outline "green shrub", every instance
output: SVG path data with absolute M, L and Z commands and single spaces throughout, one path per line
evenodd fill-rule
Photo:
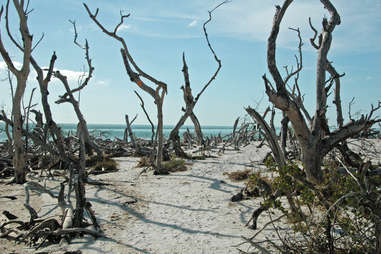
M 167 169 L 168 172 L 175 172 L 182 171 L 186 171 L 187 169 L 185 164 L 186 164 L 185 160 L 181 159 L 173 159 L 175 160 L 166 161 L 162 162 L 162 167 L 163 169 Z

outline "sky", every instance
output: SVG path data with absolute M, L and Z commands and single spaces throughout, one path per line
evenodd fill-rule
M 182 68 L 182 55 L 184 51 L 188 65 L 192 90 L 195 97 L 216 70 L 217 65 L 207 46 L 202 27 L 208 16 L 208 12 L 222 1 L 213 0 L 86 0 L 87 4 L 92 11 L 99 7 L 98 20 L 110 30 L 120 21 L 120 11 L 130 15 L 118 32 L 125 40 L 133 57 L 143 71 L 168 84 L 168 93 L 164 101 L 164 124 L 175 125 L 182 114 L 181 109 L 184 105 L 181 87 L 184 83 Z M 130 81 L 125 71 L 120 53 L 121 44 L 100 31 L 87 14 L 80 0 L 31 0 L 28 23 L 35 44 L 44 33 L 43 41 L 34 49 L 33 54 L 40 66 L 47 67 L 54 50 L 58 58 L 55 67 L 68 77 L 70 84 L 74 89 L 78 84 L 78 78 L 87 71 L 83 50 L 73 44 L 73 26 L 68 20 L 75 20 L 79 34 L 78 41 L 82 43 L 87 39 L 94 68 L 94 76 L 80 95 L 80 107 L 88 123 L 123 124 L 125 114 L 132 116 L 138 115 L 136 124 L 148 124 L 134 91 L 138 91 L 143 98 L 152 120 L 156 120 L 156 108 L 151 97 Z M 264 89 L 262 74 L 269 74 L 266 61 L 266 42 L 270 32 L 276 4 L 282 5 L 282 0 L 233 0 L 214 11 L 212 20 L 207 27 L 210 41 L 222 63 L 222 68 L 216 79 L 203 94 L 194 110 L 202 125 L 232 125 L 238 116 L 245 116 L 244 107 L 251 106 L 263 111 L 269 104 Z M 332 0 L 341 17 L 341 24 L 335 29 L 329 57 L 338 72 L 346 74 L 342 79 L 342 101 L 346 119 L 348 115 L 348 106 L 353 97 L 352 115 L 366 113 L 381 97 L 381 0 Z M 305 96 L 305 104 L 312 116 L 315 108 L 315 93 L 316 51 L 308 42 L 313 34 L 307 23 L 310 16 L 315 27 L 320 31 L 322 18 L 330 16 L 318 0 L 295 0 L 289 7 L 282 23 L 277 45 L 277 60 L 279 68 L 285 76 L 283 66 L 294 67 L 298 44 L 296 33 L 287 28 L 300 28 L 303 41 L 303 68 L 299 82 L 302 92 Z M 54 79 L 49 87 L 49 97 L 55 121 L 61 123 L 76 123 L 77 119 L 71 105 L 54 103 L 64 92 L 64 86 Z M 0 107 L 11 113 L 11 96 L 5 63 L 0 56 Z M 1 33 L 5 46 L 15 64 L 22 62 L 22 55 L 7 39 L 2 16 Z M 27 105 L 33 87 L 39 87 L 35 80 L 36 74 L 31 71 L 24 100 Z M 12 10 L 10 16 L 11 28 L 15 37 L 19 39 L 17 14 Z M 336 123 L 332 94 L 329 98 L 328 118 L 331 124 Z M 42 112 L 38 90 L 34 94 L 33 101 Z M 0 0 L 1 5 L 5 5 L 5 0 Z

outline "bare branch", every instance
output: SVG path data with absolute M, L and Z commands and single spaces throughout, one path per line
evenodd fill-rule
M 73 39 L 74 44 L 75 44 L 79 47 L 85 50 L 86 48 L 79 43 L 77 41 L 78 35 L 76 26 L 76 22 L 71 20 L 68 21 L 73 25 L 74 33 L 74 41 Z
M 3 44 L 3 40 L 1 34 L 1 28 L 0 30 L 0 52 L 3 58 L 6 63 L 9 70 L 16 75 L 18 72 L 18 71 L 14 65 L 8 53 Z M 0 20 L 1 22 L 1 18 L 3 13 L 4 7 L 3 9 L 3 5 L 0 10 Z M 7 5 L 9 4 L 9 0 L 8 0 Z M 7 18 L 6 19 L 7 21 Z
M 129 72 L 127 69 L 128 67 L 131 71 L 132 70 L 131 68 L 126 66 L 126 61 L 131 63 L 131 64 L 138 73 L 140 77 L 141 76 L 147 79 L 157 85 L 162 87 L 165 91 L 167 91 L 167 87 L 165 83 L 156 79 L 148 74 L 141 70 L 134 60 L 130 54 L 126 43 L 124 39 L 116 34 L 115 32 L 129 15 L 122 15 L 121 18 L 121 23 L 120 23 L 114 28 L 114 32 L 111 32 L 104 27 L 97 19 L 97 15 L 99 11 L 99 9 L 96 10 L 95 14 L 92 14 L 90 10 L 86 4 L 85 3 L 83 4 L 89 16 L 102 31 L 103 32 L 109 36 L 117 40 L 122 44 L 122 48 L 121 51 L 122 55 L 127 72 Z M 131 81 L 135 82 L 138 86 L 144 85 L 146 85 L 142 83 L 140 79 L 133 78 L 130 76 Z M 146 91 L 147 89 L 148 85 L 145 89 Z M 151 91 L 149 93 L 152 95 Z
M 33 51 L 36 47 L 37 49 L 37 47 L 41 42 L 43 39 L 45 34 L 43 32 L 40 38 L 33 47 L 32 50 Z
M 381 122 L 381 119 L 372 119 L 370 118 L 374 112 L 380 109 L 381 105 L 379 105 L 375 109 L 372 105 L 371 111 L 368 116 L 363 116 L 358 120 L 349 122 L 349 123 L 334 131 L 327 137 L 328 138 L 323 139 L 324 148 L 323 146 L 321 150 L 322 155 L 326 154 L 335 147 L 338 143 L 343 141 L 359 133 L 364 130 L 370 128 L 374 124 Z
M 344 76 L 346 74 L 339 75 L 335 68 L 334 68 L 330 62 L 328 62 L 327 66 L 327 70 L 330 74 L 335 83 L 335 98 L 333 102 L 336 106 L 337 118 L 337 124 L 339 128 L 343 126 L 343 118 L 341 102 L 340 93 L 341 86 L 340 82 L 340 78 Z
M 300 30 L 298 27 L 297 29 L 293 28 L 289 28 L 289 29 L 294 31 L 297 32 L 298 39 L 299 41 L 298 45 L 298 49 L 299 57 L 295 56 L 296 60 L 297 68 L 295 71 L 288 74 L 284 82 L 284 84 L 287 84 L 289 79 L 300 72 L 302 70 L 303 66 L 302 49 L 303 43 L 301 37 Z
M 285 156 L 282 151 L 277 141 L 276 135 L 274 131 L 266 122 L 263 118 L 256 110 L 251 108 L 252 107 L 248 107 L 244 110 L 259 124 L 260 124 L 266 135 L 266 138 L 274 154 L 274 158 L 276 161 L 279 167 L 282 167 L 286 165 L 285 160 Z
M 78 35 L 75 21 L 68 20 L 73 25 L 74 31 L 74 44 L 85 51 L 85 57 L 87 64 L 88 70 L 89 70 L 84 81 L 80 83 L 82 83 L 77 88 L 70 90 L 70 93 L 74 93 L 78 92 L 84 88 L 86 86 L 87 86 L 92 77 L 94 70 L 94 66 L 93 68 L 92 63 L 89 54 L 89 47 L 88 42 L 89 41 L 85 40 L 85 46 L 83 46 L 79 43 L 77 41 Z M 68 92 L 62 96 L 60 97 L 65 98 L 69 96 Z
M 125 18 L 127 18 L 131 15 L 130 14 L 124 15 L 123 16 L 122 11 L 120 11 L 120 16 L 121 18 L 120 23 L 115 26 L 114 31 L 113 33 L 116 34 L 119 28 L 123 23 Z
M 212 13 L 218 8 L 224 4 L 225 4 L 231 1 L 224 1 L 218 5 L 210 11 L 208 11 L 209 15 L 209 16 L 208 20 L 204 22 L 203 27 L 204 34 L 209 48 L 213 55 L 215 60 L 216 61 L 218 65 L 217 69 L 214 74 L 213 74 L 209 80 L 204 86 L 200 92 L 199 92 L 195 98 L 195 103 L 197 102 L 201 95 L 212 82 L 216 77 L 220 70 L 222 66 L 221 61 L 217 56 L 213 48 L 210 43 L 208 34 L 206 29 L 206 25 L 212 20 Z
M 281 22 L 286 11 L 288 7 L 292 2 L 294 0 L 285 0 L 282 7 L 276 5 L 276 12 L 274 16 L 271 34 L 268 39 L 267 46 L 268 50 L 267 51 L 267 60 L 268 68 L 276 84 L 277 90 L 280 96 L 284 96 L 286 99 L 287 92 L 285 87 L 285 83 L 282 78 L 277 67 L 275 55 L 276 55 L 276 41 L 279 31 Z
M 348 110 L 349 119 L 352 121 L 354 121 L 354 119 L 352 117 L 351 112 L 351 108 L 354 103 L 355 99 L 355 97 L 353 97 L 349 103 L 348 106 L 349 109 Z
M 135 93 L 141 102 L 141 104 L 140 104 L 142 108 L 144 113 L 145 113 L 146 117 L 149 122 L 151 126 L 152 132 L 151 141 L 152 143 L 155 135 L 155 132 L 154 125 L 149 116 L 145 108 L 143 99 L 141 97 L 138 92 L 134 90 Z
M 314 36 L 310 40 L 311 45 L 316 49 L 319 49 L 321 45 L 322 40 L 322 36 L 320 33 L 319 38 L 318 44 L 315 43 L 316 38 L 318 33 L 317 31 L 312 24 L 311 18 L 309 16 L 309 23 L 310 27 L 314 32 Z

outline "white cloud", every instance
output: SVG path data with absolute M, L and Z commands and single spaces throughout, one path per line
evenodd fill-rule
M 123 24 L 119 27 L 118 31 L 122 31 L 127 30 L 131 28 L 131 25 L 127 24 Z
M 198 22 L 196 21 L 198 20 L 193 20 L 192 22 L 188 24 L 188 27 L 192 27 L 196 26 Z
M 379 28 L 381 24 L 381 4 L 371 0 L 364 0 L 360 1 L 350 0 L 338 0 L 334 3 L 341 18 L 341 23 L 334 32 L 332 48 L 347 51 L 360 51 L 381 50 L 381 36 L 379 32 Z M 217 10 L 214 14 L 214 24 L 216 24 L 218 33 L 223 36 L 239 38 L 243 40 L 266 41 L 270 33 L 275 9 L 274 4 L 282 5 L 282 1 L 278 0 L 264 1 L 238 0 L 230 3 Z M 313 34 L 308 23 L 308 19 L 310 16 L 314 25 L 320 32 L 322 17 L 330 17 L 328 12 L 319 1 L 305 0 L 306 1 L 295 2 L 290 5 L 287 10 L 282 23 L 278 41 L 280 46 L 284 46 L 288 47 L 297 45 L 297 37 L 293 31 L 288 31 L 287 27 L 298 27 L 301 29 L 303 41 L 307 47 L 309 39 Z
M 275 5 L 282 5 L 283 0 L 268 0 L 264 1 L 246 0 L 234 0 L 213 11 L 213 19 L 207 30 L 219 36 L 249 41 L 266 41 L 269 36 L 275 11 Z M 381 2 L 373 0 L 335 0 L 335 5 L 342 19 L 342 24 L 338 26 L 333 35 L 333 49 L 348 51 L 381 51 L 381 34 L 378 29 L 381 25 Z M 181 1 L 181 5 L 171 2 L 163 9 L 163 1 L 154 1 L 150 6 L 137 4 L 131 9 L 134 10 L 132 17 L 137 23 L 132 32 L 150 36 L 159 36 L 141 27 L 143 21 L 148 21 L 157 24 L 170 20 L 176 23 L 190 22 L 185 24 L 189 27 L 196 25 L 196 20 L 206 20 L 208 16 L 208 11 L 221 2 L 217 0 L 194 0 L 190 1 Z M 278 42 L 278 46 L 295 48 L 297 44 L 297 38 L 294 32 L 287 29 L 289 27 L 299 27 L 302 33 L 302 37 L 305 44 L 305 49 L 309 48 L 309 39 L 313 34 L 307 22 L 310 16 L 317 29 L 321 31 L 321 24 L 323 16 L 330 17 L 329 13 L 323 6 L 320 1 L 312 0 L 304 0 L 302 1 L 294 1 L 289 7 L 282 22 Z M 165 36 L 169 38 L 175 37 L 184 32 L 180 27 L 171 29 L 167 26 Z M 116 13 L 114 3 L 108 7 Z M 139 31 L 134 29 L 139 26 Z
M 78 80 L 86 78 L 87 72 L 81 72 L 69 70 L 63 69 L 57 69 L 54 71 L 58 71 L 67 78 L 68 82 L 77 82 Z M 44 66 L 43 69 L 46 69 Z
M 97 80 L 95 83 L 96 86 L 100 86 L 105 87 L 109 85 L 109 81 L 105 80 Z
M 8 67 L 5 61 L 0 61 L 0 69 L 1 71 L 5 71 L 9 68 Z M 16 68 L 20 68 L 22 67 L 22 63 L 15 61 L 13 61 L 13 63 Z
M 65 76 L 66 76 L 69 82 L 77 82 L 79 79 L 84 78 L 86 77 L 87 73 L 88 72 L 81 72 L 64 69 L 59 69 L 60 73 Z M 31 68 L 31 70 L 30 74 L 28 78 L 29 81 L 35 81 L 37 75 L 36 74 L 33 68 Z M 6 63 L 4 61 L 0 61 L 0 70 L 1 72 L 5 72 L 8 68 Z M 20 62 L 14 61 L 13 64 L 14 64 L 16 68 L 21 68 L 22 64 Z M 46 69 L 49 67 L 42 67 L 42 69 Z

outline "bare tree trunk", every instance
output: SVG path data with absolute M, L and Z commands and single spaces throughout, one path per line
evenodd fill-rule
M 44 80 L 42 69 L 34 59 L 35 58 L 31 57 L 31 63 L 35 70 L 37 74 L 37 82 L 38 80 L 41 96 L 41 101 L 46 121 L 47 130 L 50 134 L 58 150 L 59 155 L 61 156 L 63 160 L 69 162 L 69 158 L 70 156 L 66 154 L 64 144 L 62 133 L 60 129 L 57 125 L 53 118 L 50 106 L 48 100 L 49 91 L 48 90 L 48 86 L 52 76 L 53 72 L 54 65 L 57 58 L 54 52 L 51 58 L 49 67 L 48 72 Z
M 163 168 L 162 169 L 163 152 L 163 148 L 164 144 L 163 139 L 164 139 L 163 134 L 163 114 L 162 107 L 165 94 L 164 90 L 161 91 L 161 96 L 159 96 L 159 87 L 156 91 L 157 96 L 155 102 L 157 106 L 157 113 L 158 123 L 157 128 L 158 140 L 157 145 L 156 164 L 155 173 L 158 174 L 168 174 L 168 170 Z
M 287 158 L 287 152 L 286 150 L 287 142 L 288 126 L 289 120 L 286 114 L 283 111 L 283 118 L 281 122 L 281 147 L 284 154 Z
M 165 95 L 167 92 L 167 85 L 163 82 L 158 80 L 152 76 L 144 72 L 136 63 L 131 55 L 129 51 L 126 43 L 124 39 L 117 35 L 118 30 L 123 23 L 125 18 L 129 17 L 129 14 L 124 16 L 121 12 L 121 18 L 119 24 L 116 25 L 113 31 L 108 30 L 98 21 L 97 16 L 99 9 L 93 14 L 90 10 L 86 4 L 83 4 L 89 16 L 94 22 L 104 33 L 122 43 L 121 54 L 126 71 L 131 81 L 135 83 L 141 89 L 150 95 L 154 100 L 157 106 L 158 126 L 157 131 L 158 141 L 158 145 L 156 162 L 156 166 L 160 171 L 161 165 L 162 156 L 163 148 L 163 132 L 162 107 Z M 151 82 L 156 85 L 156 90 L 151 87 L 147 85 L 143 82 L 142 78 Z M 159 94 L 161 89 L 161 95 Z
M 126 131 L 127 129 L 126 142 L 127 140 L 127 136 L 131 137 L 130 138 L 130 140 L 134 148 L 136 148 L 136 144 L 134 136 L 132 131 L 131 126 L 132 123 L 130 123 L 128 115 L 126 113 L 125 117 L 126 125 L 127 126 Z
M 204 142 L 203 136 L 200 124 L 197 117 L 196 116 L 192 111 L 192 115 L 191 113 L 190 117 L 193 123 L 195 128 L 195 132 L 197 136 L 197 138 L 199 145 L 202 145 Z
M 180 131 L 181 126 L 183 126 L 188 116 L 189 115 L 185 114 L 181 116 L 181 117 L 174 128 L 171 131 L 169 136 L 169 140 L 172 142 L 173 148 L 175 152 L 176 156 L 178 156 L 183 158 L 187 158 L 188 156 L 181 147 L 181 142 L 179 134 L 179 129 Z
M 200 124 L 198 120 L 193 111 L 194 108 L 198 101 L 200 97 L 206 89 L 212 82 L 216 77 L 220 70 L 222 66 L 221 61 L 217 56 L 209 41 L 208 32 L 207 34 L 206 26 L 211 20 L 213 11 L 219 7 L 227 2 L 226 0 L 218 5 L 213 9 L 209 13 L 209 17 L 207 21 L 203 25 L 204 34 L 209 48 L 213 55 L 216 62 L 217 62 L 218 66 L 216 70 L 209 80 L 204 86 L 201 91 L 197 94 L 196 98 L 193 98 L 190 82 L 188 68 L 185 58 L 185 52 L 182 57 L 183 61 L 183 67 L 182 71 L 184 76 L 185 85 L 180 88 L 183 90 L 183 95 L 184 101 L 186 105 L 186 109 L 183 109 L 184 113 L 179 120 L 175 127 L 171 132 L 169 140 L 173 143 L 175 151 L 177 155 L 183 157 L 187 157 L 183 150 L 182 150 L 178 136 L 179 130 L 184 124 L 187 118 L 190 117 L 194 125 L 195 131 L 198 139 L 199 145 L 204 143 L 203 136 Z
M 23 60 L 21 70 L 16 69 L 14 64 L 3 44 L 3 40 L 0 32 L 0 53 L 8 68 L 16 77 L 17 81 L 17 85 L 14 97 L 12 101 L 13 102 L 12 113 L 12 119 L 14 124 L 13 129 L 14 151 L 14 155 L 13 162 L 15 170 L 15 183 L 25 183 L 25 155 L 24 146 L 22 138 L 22 133 L 23 123 L 21 109 L 21 101 L 26 87 L 26 83 L 30 72 L 30 58 L 32 50 L 32 36 L 29 32 L 27 21 L 27 15 L 28 11 L 24 5 L 24 1 L 13 0 L 13 4 L 18 16 L 19 22 L 19 29 L 23 43 L 22 46 L 15 40 L 9 28 L 8 11 L 9 5 L 9 1 L 7 1 L 6 8 L 6 18 L 5 18 L 8 35 L 13 44 L 21 50 L 23 54 Z M 1 7 L 0 14 L 0 20 L 4 10 L 5 9 Z
M 322 170 L 321 169 L 322 157 L 321 152 L 318 145 L 314 145 L 316 146 L 302 147 L 303 154 L 302 152 L 302 160 L 304 168 L 304 170 L 307 176 L 307 179 L 315 179 L 321 181 L 323 178 Z
M 284 167 L 286 164 L 285 160 L 285 156 L 282 151 L 278 144 L 276 135 L 272 128 L 268 125 L 262 116 L 254 109 L 250 107 L 248 107 L 247 109 L 246 107 L 246 112 L 261 126 L 264 131 L 265 137 L 269 144 L 274 156 L 274 158 L 277 163 L 280 167 Z
M 14 151 L 13 164 L 15 172 L 15 182 L 20 184 L 26 182 L 25 165 L 26 167 L 25 160 L 25 153 L 23 140 L 22 129 L 23 124 L 21 112 L 21 99 L 22 95 L 17 88 L 13 104 L 12 117 L 13 115 L 13 122 L 14 124 L 12 129 L 13 137 Z
M 321 0 L 321 2 L 330 14 L 330 19 L 323 18 L 323 29 L 319 37 L 318 45 L 314 43 L 317 36 L 317 31 L 310 25 L 315 33 L 314 37 L 310 40 L 312 45 L 317 49 L 318 53 L 317 61 L 316 94 L 316 108 L 314 116 L 312 120 L 302 104 L 301 95 L 294 96 L 294 92 L 290 92 L 286 86 L 288 82 L 293 76 L 297 75 L 295 82 L 295 86 L 299 90 L 297 82 L 298 74 L 302 69 L 302 57 L 301 48 L 303 44 L 301 38 L 299 29 L 290 29 L 297 32 L 299 43 L 298 49 L 300 57 L 296 57 L 297 69 L 283 78 L 278 69 L 276 62 L 276 42 L 283 17 L 292 0 L 285 0 L 282 6 L 277 6 L 273 21 L 272 29 L 268 39 L 267 50 L 267 63 L 269 71 L 275 83 L 275 88 L 265 75 L 263 77 L 267 94 L 271 103 L 286 114 L 292 125 L 301 149 L 303 165 L 307 175 L 308 180 L 316 184 L 322 183 L 322 179 L 321 160 L 326 154 L 341 142 L 356 134 L 368 128 L 381 120 L 372 117 L 374 113 L 381 108 L 380 101 L 377 107 L 372 107 L 370 113 L 355 121 L 349 123 L 332 132 L 329 130 L 326 116 L 327 104 L 327 93 L 332 85 L 327 85 L 326 76 L 326 71 L 330 72 L 333 79 L 337 80 L 339 77 L 334 72 L 329 64 L 327 57 L 332 41 L 332 33 L 336 26 L 340 24 L 340 17 L 335 8 L 329 0 Z M 339 126 L 341 125 L 341 109 L 337 107 Z M 338 106 L 340 102 L 338 95 L 335 96 Z M 340 91 L 339 85 L 336 92 Z
M 79 125 L 79 129 L 80 127 L 83 136 L 86 147 L 86 152 L 90 155 L 92 154 L 94 149 L 96 153 L 98 158 L 102 158 L 103 154 L 97 145 L 91 140 L 89 132 L 88 133 L 87 123 L 81 111 L 79 106 L 79 102 L 75 99 L 73 94 L 76 92 L 80 92 L 82 89 L 86 87 L 92 77 L 94 69 L 92 65 L 91 60 L 89 56 L 89 48 L 87 40 L 85 42 L 85 46 L 80 45 L 76 40 L 78 35 L 77 36 L 75 22 L 70 21 L 73 25 L 75 34 L 74 39 L 74 43 L 78 46 L 85 51 L 85 58 L 87 62 L 88 68 L 88 72 L 84 81 L 78 87 L 74 89 L 70 89 L 68 82 L 67 77 L 63 75 L 58 71 L 53 72 L 54 76 L 58 78 L 63 84 L 66 90 L 66 93 L 59 97 L 61 98 L 55 102 L 58 104 L 66 102 L 70 102 L 72 105 L 80 124 Z
M 76 207 L 74 213 L 74 217 L 73 226 L 76 227 L 82 227 L 83 215 L 86 203 L 85 191 L 85 187 L 84 182 L 86 181 L 85 168 L 86 158 L 85 160 L 86 148 L 85 137 L 83 131 L 85 129 L 87 129 L 83 126 L 79 126 L 79 132 L 78 134 L 80 142 L 80 151 L 78 173 L 76 177 L 75 178 L 74 185 L 76 197 Z M 78 124 L 81 125 L 81 123 Z

